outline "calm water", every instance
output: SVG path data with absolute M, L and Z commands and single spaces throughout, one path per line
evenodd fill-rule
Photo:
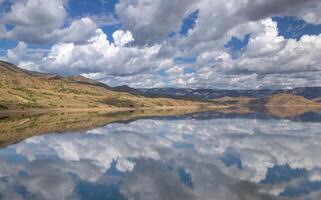
M 180 117 L 146 118 L 124 123 L 119 122 L 85 131 L 67 132 L 63 134 L 50 134 L 31 137 L 16 144 L 4 147 L 0 151 L 0 199 L 18 200 L 23 199 L 50 199 L 54 200 L 73 199 L 99 200 L 110 199 L 182 200 L 195 199 L 208 200 L 301 199 L 321 199 L 321 117 L 313 115 L 294 119 L 278 119 L 260 115 L 234 116 L 218 115 L 214 113 L 204 113 Z

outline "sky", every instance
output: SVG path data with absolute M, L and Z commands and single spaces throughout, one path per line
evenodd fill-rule
M 239 89 L 272 89 L 311 86 L 321 86 L 321 0 L 315 0 L 0 0 L 0 59 L 13 63 L 24 69 L 68 76 L 80 75 L 103 82 L 111 86 L 127 85 L 138 88 L 163 87 L 190 88 Z

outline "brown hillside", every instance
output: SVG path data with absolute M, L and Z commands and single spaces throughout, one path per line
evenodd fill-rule
M 211 101 L 218 103 L 224 103 L 228 105 L 235 105 L 239 106 L 248 105 L 253 101 L 253 98 L 245 97 L 239 96 L 241 97 L 225 97 L 214 99 Z
M 312 111 L 321 107 L 321 104 L 318 103 L 300 96 L 288 94 L 279 94 L 268 98 L 266 104 L 265 102 L 266 111 L 272 115 L 276 117 L 282 118 L 293 117 L 299 116 L 305 113 Z
M 280 95 L 275 95 L 268 98 L 267 102 L 264 104 L 267 106 L 319 106 L 320 104 L 305 98 L 301 96 L 286 94 L 278 94 Z
M 166 98 L 149 98 L 142 96 L 133 95 L 125 92 L 118 92 L 108 89 L 109 87 L 100 83 L 80 76 L 76 77 L 63 77 L 63 76 L 26 71 L 6 62 L 0 61 L 0 110 L 28 110 L 38 108 L 42 108 L 73 109 L 77 108 L 86 109 L 96 109 L 100 110 L 104 109 L 127 108 L 154 107 L 190 107 L 209 106 L 210 104 L 206 103 L 172 99 Z

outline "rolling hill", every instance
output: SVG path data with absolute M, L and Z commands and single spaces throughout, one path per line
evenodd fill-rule
M 300 116 L 304 114 L 321 108 L 321 104 L 318 103 L 308 99 L 301 96 L 284 93 L 284 94 L 273 95 L 273 96 L 266 98 L 266 101 L 264 105 L 265 109 L 265 112 L 271 114 L 269 115 L 275 116 L 280 118 L 284 118 Z
M 102 83 L 81 76 L 67 77 L 24 70 L 4 61 L 0 61 L 0 112 L 11 111 L 36 111 L 40 109 L 53 110 L 75 110 L 73 111 L 102 110 L 117 111 L 125 109 L 148 108 L 169 108 L 173 107 L 188 108 L 210 107 L 215 108 L 238 106 L 255 106 L 259 107 L 270 106 L 295 106 L 320 107 L 321 88 L 298 88 L 290 90 L 223 90 L 201 89 L 177 89 L 173 88 L 135 89 L 127 86 L 111 87 Z
M 139 108 L 144 107 L 148 108 L 163 107 L 189 107 L 212 106 L 212 104 L 202 102 L 172 99 L 168 98 L 149 98 L 141 95 L 133 94 L 126 92 L 118 91 L 102 83 L 79 76 L 75 77 L 65 77 L 57 75 L 35 72 L 31 72 L 17 67 L 7 62 L 0 61 L 0 110 L 24 110 L 47 109 L 75 109 L 110 110 L 124 108 Z
M 284 93 L 286 94 L 281 94 L 270 96 L 272 97 L 267 98 L 267 103 L 266 101 L 265 106 L 318 106 L 319 104 L 311 100 L 305 98 L 301 96 L 289 94 Z
M 313 101 L 302 96 L 289 94 L 285 93 L 280 93 L 282 94 L 277 94 L 262 98 L 253 99 L 251 100 L 247 103 L 248 105 L 257 106 L 266 106 L 264 107 L 273 106 L 285 106 L 283 107 L 290 106 L 294 107 L 298 106 L 303 107 L 301 106 L 310 107 L 319 107 L 321 104 L 315 101 Z

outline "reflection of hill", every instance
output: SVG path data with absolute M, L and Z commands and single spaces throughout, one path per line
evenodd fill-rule
M 315 107 L 301 106 L 268 106 L 266 107 L 267 113 L 268 113 L 273 116 L 279 118 L 287 118 L 296 117 L 300 116 L 304 114 L 315 110 Z
M 142 110 L 122 112 L 112 113 L 59 113 L 32 115 L 17 116 L 5 117 L 7 116 L 0 117 L 0 147 L 9 145 L 30 137 L 47 133 L 62 133 L 72 131 L 85 131 L 97 127 L 103 126 L 109 123 L 116 122 L 125 122 L 139 118 L 152 117 L 171 116 L 175 115 L 178 116 L 198 111 L 196 110 L 168 110 Z
M 317 106 L 262 106 L 254 107 L 241 106 L 228 109 L 222 109 L 212 112 L 207 112 L 210 113 L 215 113 L 215 118 L 219 117 L 224 118 L 257 118 L 264 119 L 268 118 L 285 119 L 289 119 L 293 121 L 312 122 L 321 122 L 321 108 Z M 213 114 L 211 116 L 207 115 L 207 119 L 213 117 Z M 220 113 L 220 115 L 217 114 Z
M 277 95 L 270 97 L 265 105 L 265 111 L 271 115 L 278 118 L 290 118 L 297 117 L 309 112 L 317 110 L 321 108 L 321 105 L 315 102 L 300 96 L 285 94 L 279 94 L 281 95 Z
M 205 110 L 172 110 L 168 109 L 164 110 L 140 110 L 112 113 L 101 113 L 97 112 L 87 113 L 81 112 L 83 113 L 58 113 L 16 116 L 0 116 L 0 148 L 12 144 L 13 144 L 30 137 L 47 133 L 61 133 L 73 131 L 84 131 L 103 126 L 115 122 L 127 122 L 138 119 L 149 118 L 155 118 L 164 117 L 172 119 L 194 118 L 200 120 L 204 119 L 227 118 L 253 118 L 268 119 L 272 117 L 278 119 L 289 119 L 294 121 L 311 122 L 321 122 L 321 110 L 312 110 L 316 107 L 308 107 L 274 106 L 268 106 L 263 109 L 253 108 L 243 106 L 234 108 L 209 111 Z
M 321 108 L 321 104 L 318 103 L 300 96 L 289 94 L 276 94 L 278 95 L 273 95 L 268 97 L 257 99 L 255 99 L 251 101 L 247 104 L 242 104 L 251 107 L 251 110 L 253 110 L 266 113 L 276 118 L 291 118 L 298 117 L 304 114 L 309 112 L 318 110 Z
M 320 111 L 321 107 L 317 106 L 270 106 L 266 105 L 268 106 L 255 106 L 251 107 L 247 106 L 242 106 L 236 107 L 229 109 L 223 109 L 217 110 L 220 112 L 224 114 L 232 114 L 240 116 L 250 115 L 253 114 L 257 116 L 258 114 L 262 114 L 281 119 L 288 118 L 297 118 L 299 119 L 300 117 L 309 113 L 315 113 L 315 115 L 321 116 Z
M 214 100 L 213 101 L 221 104 L 234 105 L 233 108 L 221 109 L 219 111 L 228 114 L 232 113 L 237 114 L 241 114 L 246 115 L 254 112 L 258 112 L 265 113 L 276 118 L 288 118 L 297 117 L 309 112 L 317 110 L 321 108 L 321 104 L 317 102 L 304 98 L 305 97 L 289 94 L 279 94 L 261 98 L 256 99 L 244 97 L 234 98 L 226 97 Z

